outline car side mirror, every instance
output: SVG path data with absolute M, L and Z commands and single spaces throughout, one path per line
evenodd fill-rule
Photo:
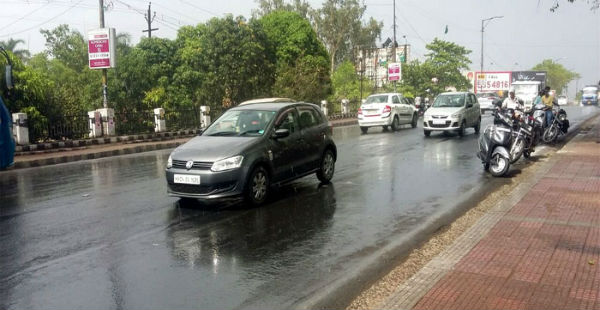
M 473 107 L 473 103 L 467 103 L 467 108 L 472 108 Z
M 5 70 L 5 75 L 6 85 L 9 90 L 13 88 L 14 87 L 13 82 L 12 66 L 10 65 L 6 65 Z
M 276 129 L 273 135 L 272 134 L 272 138 L 277 139 L 288 137 L 290 135 L 290 131 L 287 129 L 284 128 L 280 129 Z

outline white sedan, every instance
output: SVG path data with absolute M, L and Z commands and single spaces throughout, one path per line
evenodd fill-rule
M 383 127 L 384 131 L 390 128 L 394 131 L 398 130 L 400 125 L 405 124 L 410 124 L 414 129 L 417 125 L 418 117 L 418 111 L 415 106 L 411 104 L 408 100 L 398 93 L 385 93 L 369 95 L 358 110 L 358 119 L 359 125 L 363 133 L 367 133 L 369 127 Z

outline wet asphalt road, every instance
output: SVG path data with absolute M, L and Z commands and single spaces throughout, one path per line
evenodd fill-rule
M 421 129 L 404 128 L 394 133 L 374 129 L 362 136 L 357 126 L 335 129 L 339 156 L 332 184 L 320 187 L 315 177 L 307 177 L 276 190 L 268 205 L 252 209 L 238 204 L 224 206 L 180 205 L 178 199 L 167 196 L 163 169 L 170 151 L 163 151 L 0 173 L 0 309 L 162 309 L 167 308 L 188 309 L 293 308 L 305 296 L 313 294 L 358 265 L 365 257 L 416 227 L 426 219 L 452 206 L 478 190 L 486 190 L 511 179 L 494 179 L 485 173 L 475 154 L 477 137 L 471 128 L 463 138 L 438 134 L 426 139 Z M 571 123 L 577 123 L 595 108 L 568 108 Z M 512 169 L 516 171 L 528 162 L 522 160 Z M 484 119 L 484 126 L 492 121 L 488 114 Z

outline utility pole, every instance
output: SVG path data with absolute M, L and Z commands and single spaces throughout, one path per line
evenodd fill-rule
M 485 22 L 487 21 L 491 21 L 492 19 L 503 18 L 503 16 L 496 16 L 485 19 L 482 19 L 481 24 L 481 59 L 480 72 L 483 72 L 484 68 L 484 34 Z
M 396 1 L 394 0 L 393 1 L 393 46 L 392 50 L 393 56 L 393 62 L 396 62 L 396 22 L 395 5 Z
M 108 108 L 107 87 L 107 69 L 105 68 L 103 69 L 102 70 L 102 75 L 103 97 L 103 108 Z M 99 0 L 99 20 L 100 28 L 105 28 L 104 15 L 104 7 L 103 0 Z
M 151 25 L 156 15 L 156 12 L 154 12 L 153 16 L 151 13 L 151 2 L 149 2 L 148 10 L 146 14 L 145 13 L 145 18 L 147 22 L 147 30 L 142 30 L 142 32 L 148 32 L 148 38 L 151 38 L 151 34 L 153 30 L 154 31 L 158 30 L 158 28 L 151 28 Z
M 403 63 L 407 63 L 407 44 L 408 46 L 407 42 L 406 35 L 403 35 L 404 40 L 405 38 L 404 50 L 403 55 L 404 53 L 404 59 Z

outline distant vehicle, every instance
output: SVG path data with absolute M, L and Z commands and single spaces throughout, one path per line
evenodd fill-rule
M 424 135 L 429 137 L 432 131 L 457 132 L 459 136 L 463 136 L 465 132 L 466 128 L 473 127 L 476 133 L 479 133 L 481 124 L 481 110 L 477 98 L 473 93 L 467 92 L 451 92 L 438 95 L 435 99 L 432 106 L 424 113 Z
M 599 93 L 600 91 L 599 86 L 594 85 L 591 85 L 584 87 L 582 91 L 582 95 L 581 104 L 584 105 L 594 105 L 598 106 L 598 98 L 600 94 Z
M 557 101 L 559 106 L 560 105 L 567 105 L 568 103 L 568 97 L 565 95 L 559 95 Z
M 358 111 L 358 121 L 362 132 L 367 134 L 369 127 L 383 127 L 384 130 L 391 128 L 392 131 L 397 131 L 402 124 L 411 124 L 412 128 L 417 127 L 418 117 L 418 109 L 399 93 L 383 93 L 371 95 L 364 101 Z
M 316 105 L 307 103 L 285 102 L 246 104 L 229 109 L 201 134 L 175 149 L 168 158 L 166 169 L 166 178 L 169 195 L 178 197 L 196 199 L 207 201 L 238 197 L 244 197 L 247 203 L 254 205 L 262 204 L 267 198 L 272 185 L 281 184 L 314 173 L 321 182 L 328 183 L 333 177 L 337 155 L 337 149 L 332 137 L 332 130 L 327 119 Z
M 496 100 L 500 99 L 500 97 L 497 93 L 493 92 L 487 92 L 483 93 L 477 93 L 476 96 L 478 100 L 480 107 L 482 115 L 483 114 L 487 111 L 491 111 L 494 109 L 493 102 Z
M 515 96 L 523 101 L 525 111 L 529 111 L 532 109 L 533 103 L 541 90 L 542 90 L 543 84 L 539 81 L 516 81 L 511 84 L 511 86 L 515 91 Z

